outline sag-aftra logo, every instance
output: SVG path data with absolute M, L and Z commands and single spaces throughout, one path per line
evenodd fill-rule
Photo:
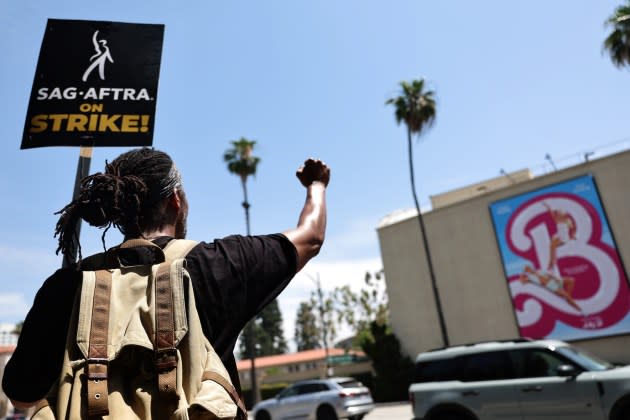
M 112 63 L 114 62 L 111 55 L 109 48 L 105 39 L 98 40 L 98 29 L 94 33 L 92 38 L 95 51 L 95 54 L 90 57 L 90 64 L 83 74 L 82 81 L 86 82 L 88 77 L 92 71 L 98 68 L 98 74 L 101 80 L 105 80 L 105 66 L 108 61 Z

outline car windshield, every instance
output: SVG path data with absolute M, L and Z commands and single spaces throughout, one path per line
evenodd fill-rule
M 563 346 L 556 349 L 557 352 L 569 358 L 588 370 L 593 371 L 600 371 L 614 368 L 614 365 L 606 361 L 577 348 L 568 346 Z
M 295 388 L 294 386 L 290 386 L 280 391 L 276 396 L 276 398 L 282 398 L 290 395 L 295 394 Z

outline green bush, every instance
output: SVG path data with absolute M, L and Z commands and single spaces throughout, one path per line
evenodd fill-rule
M 413 364 L 410 358 L 402 354 L 399 341 L 388 325 L 371 322 L 369 331 L 365 331 L 361 338 L 361 346 L 366 354 L 371 358 L 375 374 L 371 379 L 372 384 L 371 389 L 373 397 L 376 402 L 382 402 L 403 401 L 408 399 L 408 392 Z

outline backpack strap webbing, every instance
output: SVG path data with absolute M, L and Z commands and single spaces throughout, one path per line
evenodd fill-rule
M 180 258 L 185 258 L 188 253 L 199 243 L 193 240 L 177 239 L 176 240 L 172 240 L 167 244 L 163 250 L 165 255 L 166 259 L 171 261 Z
M 211 371 L 205 371 L 202 376 L 202 381 L 209 380 L 214 381 L 225 389 L 241 411 L 247 419 L 247 410 L 244 404 L 234 386 L 227 381 L 224 377 L 215 372 Z
M 108 415 L 108 388 L 107 384 L 108 364 L 107 344 L 108 338 L 109 316 L 112 273 L 106 270 L 100 270 L 95 272 L 96 277 L 92 311 L 92 317 L 90 330 L 88 356 L 85 367 L 85 371 L 87 382 L 87 408 L 89 416 L 103 416 Z
M 158 389 L 161 396 L 167 398 L 178 398 L 176 385 L 177 375 L 177 353 L 175 345 L 175 332 L 174 307 L 171 277 L 171 262 L 176 259 L 185 257 L 198 242 L 189 240 L 172 240 L 164 249 L 167 261 L 160 264 L 158 268 L 155 282 L 156 318 L 155 364 L 158 375 Z
M 158 389 L 161 397 L 171 398 L 176 397 L 176 379 L 177 355 L 175 345 L 175 324 L 173 310 L 173 298 L 170 271 L 171 267 L 169 262 L 159 264 L 155 284 L 156 322 L 155 355 L 155 364 L 158 375 Z

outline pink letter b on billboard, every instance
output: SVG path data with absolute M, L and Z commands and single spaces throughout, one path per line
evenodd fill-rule
M 628 333 L 630 329 L 630 291 L 626 274 L 593 177 L 586 175 L 492 203 L 490 207 L 498 244 L 521 336 L 533 338 L 552 338 L 569 340 Z

